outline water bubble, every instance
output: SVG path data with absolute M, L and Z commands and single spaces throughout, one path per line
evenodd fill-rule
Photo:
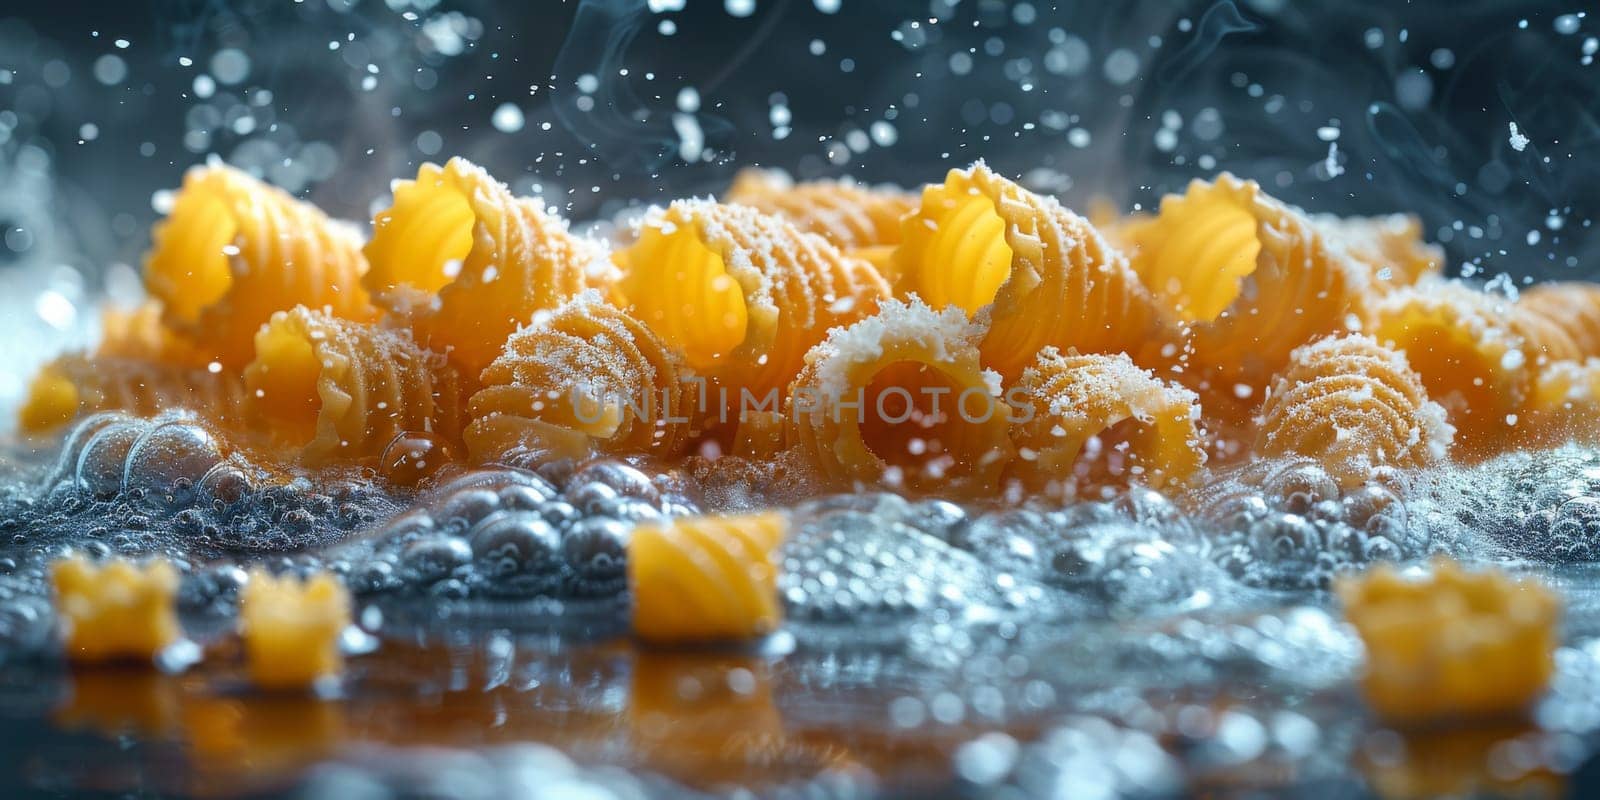
M 236 48 L 228 48 L 219 51 L 213 55 L 210 64 L 210 70 L 216 80 L 226 85 L 233 85 L 243 82 L 249 75 L 251 63 L 247 54 Z
M 517 105 L 508 102 L 500 104 L 491 115 L 491 124 L 497 130 L 503 133 L 514 133 L 522 130 L 525 124 L 525 118 L 523 112 Z
M 114 54 L 105 54 L 97 58 L 93 66 L 93 73 L 97 81 L 108 86 L 120 84 L 127 76 L 128 69 L 126 63 L 121 57 Z

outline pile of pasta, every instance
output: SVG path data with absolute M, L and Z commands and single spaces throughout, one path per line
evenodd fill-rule
M 1600 284 L 1542 284 L 1514 297 L 1444 277 L 1443 259 L 1412 217 L 1340 218 L 1310 215 L 1227 173 L 1164 198 L 1154 212 L 1092 225 L 1086 218 L 977 162 L 915 192 L 835 180 L 796 184 L 777 172 L 742 172 L 723 202 L 695 197 L 650 210 L 629 240 L 613 245 L 579 235 L 537 200 L 517 196 L 482 169 L 458 157 L 398 183 L 368 235 L 275 188 L 222 164 L 191 169 L 144 262 L 145 305 L 105 312 L 104 339 L 93 351 L 63 355 L 40 370 L 20 417 L 23 430 L 46 434 L 88 413 L 116 408 L 144 415 L 184 405 L 288 465 L 369 464 L 398 482 L 418 482 L 449 461 L 527 465 L 568 458 L 788 460 L 830 486 L 879 485 L 956 497 L 999 497 L 1012 490 L 1069 496 L 1132 484 L 1183 488 L 1230 460 L 1285 456 L 1318 458 L 1341 484 L 1359 485 L 1379 469 L 1410 469 L 1595 434 L 1600 406 Z

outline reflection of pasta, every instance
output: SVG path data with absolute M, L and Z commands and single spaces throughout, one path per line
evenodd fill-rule
M 1167 385 L 1133 364 L 1127 356 L 1062 354 L 1052 347 L 1041 351 L 1033 364 L 1022 373 L 1018 385 L 1033 412 L 1011 429 L 1021 457 L 1015 462 L 1018 474 L 1034 487 L 1063 486 L 1113 478 L 1158 487 L 1182 483 L 1195 474 L 1206 460 L 1195 424 L 1199 411 L 1197 397 L 1186 389 Z
M 1437 276 L 1442 271 L 1444 256 L 1442 249 L 1423 241 L 1421 223 L 1417 217 L 1405 213 L 1371 217 L 1340 217 L 1329 215 L 1316 215 L 1314 221 L 1330 239 L 1359 263 L 1368 268 L 1371 286 L 1380 291 L 1414 284 L 1425 277 Z
M 925 187 L 918 210 L 903 222 L 903 240 L 893 258 L 897 297 L 915 293 L 935 309 L 956 305 L 970 315 L 990 306 L 990 330 L 982 342 L 983 363 L 1009 379 L 1016 377 L 1042 347 L 1050 345 L 1087 352 L 1136 352 L 1151 340 L 1157 320 L 1153 300 L 1121 257 L 1087 223 L 1052 199 L 1029 192 L 979 163 L 966 170 L 951 170 L 944 183 Z
M 453 439 L 460 431 L 460 397 L 455 371 L 400 333 L 339 319 L 300 307 L 274 315 L 256 336 L 256 357 L 243 371 L 253 416 L 298 448 L 308 462 L 374 457 L 398 434 L 405 431 L 432 431 Z
M 788 223 L 746 207 L 694 200 L 676 202 L 646 219 L 639 241 L 622 255 L 627 266 L 618 288 L 629 310 L 684 356 L 689 367 L 725 380 L 731 390 L 746 388 L 759 395 L 786 385 L 799 370 L 806 351 L 823 338 L 831 327 L 848 324 L 872 313 L 888 287 L 867 263 L 846 257 L 823 238 L 801 232 Z
M 772 513 L 729 516 L 705 516 L 637 526 L 628 545 L 627 563 L 635 633 L 645 639 L 667 642 L 692 642 L 748 638 L 771 632 L 781 623 L 782 612 L 777 593 L 778 551 L 788 530 L 785 517 Z
M 802 230 L 821 235 L 839 248 L 849 250 L 897 244 L 901 237 L 901 218 L 915 206 L 914 197 L 899 190 L 870 188 L 848 179 L 815 181 L 796 184 L 783 172 L 746 167 L 736 175 L 724 198 L 725 202 L 748 206 L 783 217 Z
M 1506 301 L 1453 281 L 1432 280 L 1393 293 L 1377 301 L 1370 313 L 1368 330 L 1381 342 L 1404 352 L 1412 369 L 1419 373 L 1430 397 L 1445 408 L 1458 432 L 1458 445 L 1475 456 L 1499 450 L 1526 396 L 1531 378 L 1521 342 L 1509 323 Z
M 1192 181 L 1185 194 L 1164 197 L 1156 218 L 1130 225 L 1127 235 L 1135 246 L 1133 265 L 1170 316 L 1193 325 L 1195 360 L 1201 365 L 1251 386 L 1258 386 L 1287 360 L 1291 350 L 1319 335 L 1341 329 L 1367 290 L 1366 271 L 1329 243 L 1316 225 L 1301 213 L 1266 195 L 1254 181 L 1241 181 L 1225 172 L 1213 182 Z
M 983 331 L 954 306 L 937 313 L 915 298 L 910 304 L 887 300 L 878 314 L 832 333 L 806 356 L 806 366 L 791 388 L 790 440 L 830 479 L 902 486 L 918 491 L 936 489 L 979 494 L 995 490 L 1002 471 L 1016 454 L 1008 434 L 1008 409 L 998 396 L 998 377 L 980 367 L 977 346 Z
M 156 301 L 147 301 L 132 309 L 124 309 L 108 306 L 102 311 L 102 339 L 93 352 L 96 358 L 112 357 L 156 361 L 171 365 L 199 368 L 207 366 L 211 359 L 204 353 L 204 348 L 178 335 L 162 322 L 162 306 Z
M 118 357 L 89 357 L 79 354 L 67 354 L 47 363 L 34 377 L 19 413 L 19 429 L 31 433 L 49 432 L 74 419 L 98 411 L 122 410 L 138 416 L 149 416 L 166 409 L 187 408 L 209 415 L 213 420 L 237 420 L 243 402 L 244 388 L 235 376 L 150 361 Z
M 179 580 L 177 571 L 166 560 L 156 560 L 140 566 L 118 558 L 102 565 L 95 565 L 81 557 L 71 557 L 53 563 L 51 574 L 68 657 L 75 661 L 96 662 L 118 659 L 149 660 L 182 637 L 175 601 Z
M 1513 320 L 1522 327 L 1532 353 L 1552 361 L 1567 359 L 1578 360 L 1600 356 L 1600 285 L 1577 282 L 1540 283 L 1523 292 L 1512 310 Z
M 328 309 L 336 316 L 361 320 L 372 319 L 375 313 L 359 281 L 366 265 L 357 233 L 311 206 L 230 167 L 190 169 L 167 219 L 152 229 L 153 246 L 144 263 L 146 289 L 163 303 L 166 322 L 227 367 L 238 367 L 250 359 L 254 333 L 274 312 L 298 305 Z
M 418 340 L 430 348 L 448 353 L 467 375 L 474 375 L 492 360 L 509 334 L 529 321 L 536 311 L 553 308 L 583 288 L 586 270 L 598 259 L 598 249 L 568 232 L 566 222 L 546 213 L 538 200 L 517 197 L 482 169 L 456 157 L 442 167 L 424 163 L 415 180 L 396 183 L 393 206 L 375 215 L 373 237 L 364 250 L 373 267 L 363 283 L 389 310 L 410 315 Z
M 534 325 L 512 335 L 501 354 L 482 372 L 482 388 L 471 398 L 465 439 L 470 453 L 478 461 L 493 460 L 514 447 L 533 447 L 537 438 L 545 448 L 556 447 L 564 441 L 579 441 L 608 452 L 680 454 L 692 430 L 688 419 L 695 386 L 686 384 L 676 357 L 653 331 L 590 291 L 535 319 Z M 574 434 L 551 439 L 547 434 L 553 431 Z
M 1409 724 L 1475 716 L 1498 716 L 1523 712 L 1541 695 L 1554 670 L 1554 652 L 1559 643 L 1560 600 L 1546 587 L 1532 582 L 1518 582 L 1496 569 L 1469 573 L 1450 560 L 1439 559 L 1426 579 L 1405 578 L 1390 566 L 1380 566 L 1358 577 L 1340 580 L 1335 586 L 1348 618 L 1365 644 L 1367 663 L 1361 686 L 1369 705 L 1388 722 Z
M 1440 462 L 1446 457 L 1453 433 L 1441 406 L 1429 400 L 1420 377 L 1410 369 L 1405 356 L 1366 336 L 1351 335 L 1324 339 L 1293 351 L 1288 368 L 1275 379 L 1262 411 L 1256 451 L 1266 456 L 1311 456 L 1319 459 L 1329 474 L 1347 488 L 1367 482 L 1377 467 L 1417 468 Z

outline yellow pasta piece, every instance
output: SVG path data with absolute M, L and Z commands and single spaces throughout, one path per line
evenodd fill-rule
M 1429 399 L 1421 377 L 1409 367 L 1406 356 L 1367 336 L 1328 337 L 1295 350 L 1285 371 L 1276 377 L 1261 411 L 1256 450 L 1264 456 L 1310 456 L 1318 459 L 1329 475 L 1348 489 L 1367 483 L 1381 467 L 1418 468 L 1441 462 L 1447 457 L 1453 434 L 1443 408 Z
M 1155 303 L 1121 254 L 1111 248 L 1087 222 L 1051 198 L 1031 193 L 989 169 L 982 161 L 965 170 L 950 170 L 944 183 L 925 187 L 917 211 L 904 219 L 902 244 L 893 255 L 896 297 L 916 294 L 935 309 L 955 305 L 971 316 L 988 307 L 990 328 L 981 345 L 984 366 L 1014 380 L 1043 347 L 1051 345 L 1087 353 L 1129 352 L 1137 355 L 1152 346 L 1160 333 Z
M 438 355 L 422 350 L 404 333 L 356 323 L 300 307 L 275 314 L 259 331 L 255 345 L 256 357 L 243 371 L 251 417 L 266 424 L 268 430 L 298 449 L 308 463 L 376 457 L 399 433 L 414 431 L 432 432 L 454 441 L 460 434 L 462 401 L 456 372 Z
M 1335 586 L 1348 618 L 1366 645 L 1367 668 L 1360 684 L 1371 708 L 1390 723 L 1409 725 L 1463 717 L 1522 713 L 1542 693 L 1553 672 L 1560 602 L 1552 592 L 1535 582 L 1517 582 L 1495 569 L 1468 572 L 1448 559 L 1438 559 L 1426 579 L 1409 580 L 1385 564 L 1357 577 L 1340 579 Z
M 590 290 L 535 320 L 533 325 L 512 335 L 501 355 L 482 372 L 480 389 L 470 400 L 465 438 L 469 453 L 478 462 L 493 461 L 515 448 L 563 450 L 565 441 L 581 442 L 581 451 L 562 453 L 573 458 L 591 449 L 614 453 L 681 454 L 694 430 L 691 418 L 697 415 L 695 385 L 686 383 L 679 360 L 655 332 Z
M 1512 311 L 1512 317 L 1527 338 L 1530 351 L 1537 357 L 1542 356 L 1547 360 L 1579 360 L 1600 356 L 1600 284 L 1581 282 L 1552 282 L 1537 284 L 1522 292 Z
M 1213 182 L 1193 181 L 1185 194 L 1164 196 L 1155 218 L 1129 225 L 1125 233 L 1134 246 L 1132 264 L 1170 318 L 1192 326 L 1194 366 L 1215 373 L 1223 386 L 1243 385 L 1258 390 L 1288 359 L 1291 350 L 1321 335 L 1342 330 L 1368 292 L 1367 269 L 1330 242 L 1320 228 L 1302 213 L 1266 195 L 1254 181 L 1242 181 L 1225 172 Z
M 102 333 L 101 340 L 93 352 L 96 358 L 113 357 L 161 362 L 168 365 L 196 368 L 207 368 L 212 359 L 206 355 L 205 348 L 179 335 L 164 323 L 162 306 L 158 301 L 148 300 L 132 309 L 125 309 L 108 306 L 103 309 L 101 319 Z
M 628 546 L 628 576 L 633 605 L 633 627 L 637 636 L 662 643 L 744 639 L 770 633 L 782 623 L 782 612 L 777 591 L 779 562 L 778 551 L 788 531 L 787 519 L 777 512 L 741 515 L 694 517 L 636 527 Z
M 1533 378 L 1520 338 L 1510 324 L 1507 301 L 1454 281 L 1431 280 L 1394 292 L 1376 301 L 1370 312 L 1366 328 L 1379 342 L 1405 352 L 1409 366 L 1421 375 L 1429 397 L 1444 407 L 1457 431 L 1457 452 L 1474 457 L 1500 452 L 1511 435 Z
M 759 396 L 784 388 L 799 370 L 807 350 L 823 339 L 829 329 L 869 316 L 888 292 L 886 283 L 868 263 L 847 257 L 821 237 L 802 232 L 784 220 L 744 207 L 690 199 L 652 212 L 643 225 L 639 241 L 624 253 L 626 268 L 617 288 L 627 309 L 682 355 L 688 365 L 700 373 L 722 380 L 732 391 L 746 388 Z
M 275 312 L 299 305 L 325 309 L 336 316 L 359 320 L 371 320 L 377 314 L 360 282 L 366 265 L 357 231 L 326 216 L 320 210 L 228 166 L 208 166 L 189 170 L 168 217 L 152 230 L 153 245 L 144 262 L 144 282 L 150 293 L 163 303 L 165 322 L 188 338 L 210 359 L 234 369 L 250 360 L 255 332 Z
M 763 212 L 783 217 L 802 230 L 822 236 L 845 251 L 897 244 L 901 238 L 901 218 L 915 207 L 915 196 L 897 189 L 868 187 L 850 179 L 822 180 L 796 183 L 781 171 L 746 167 L 736 175 L 724 198 L 725 202 L 753 207 Z
M 789 439 L 828 479 L 901 487 L 913 490 L 982 495 L 997 490 L 1002 472 L 1016 454 L 1007 429 L 1012 408 L 1000 397 L 998 375 L 980 367 L 978 345 L 984 331 L 953 306 L 937 312 L 915 297 L 910 302 L 886 301 L 876 315 L 834 331 L 806 356 L 806 366 L 790 388 Z
M 291 576 L 279 578 L 257 569 L 252 572 L 240 595 L 239 622 L 251 680 L 259 686 L 277 689 L 308 688 L 321 679 L 337 676 L 344 668 L 338 640 L 351 620 L 350 600 L 347 590 L 330 573 L 320 573 L 304 581 Z
M 1438 277 L 1444 267 L 1444 254 L 1441 247 L 1423 241 L 1421 219 L 1409 214 L 1392 214 L 1372 217 L 1339 217 L 1331 215 L 1315 215 L 1314 220 L 1332 241 L 1367 269 L 1371 286 L 1379 292 L 1414 284 L 1425 278 Z
M 565 221 L 546 212 L 539 200 L 518 197 L 484 170 L 461 158 L 453 158 L 442 167 L 425 162 L 415 180 L 396 182 L 393 205 L 374 216 L 374 234 L 364 251 L 372 266 L 363 283 L 388 310 L 409 318 L 418 340 L 430 349 L 446 352 L 465 375 L 474 376 L 498 355 L 507 337 L 541 310 L 552 309 L 584 288 L 586 271 L 603 260 L 600 248 L 571 234 Z
M 236 376 L 145 360 L 112 356 L 94 357 L 70 353 L 45 364 L 35 376 L 20 408 L 19 427 L 25 433 L 47 433 L 73 420 L 95 412 L 117 410 L 147 417 L 167 409 L 188 408 L 222 423 L 237 422 L 243 416 L 244 386 Z
M 1109 481 L 1122 484 L 1135 483 L 1158 487 L 1184 484 L 1201 469 L 1206 459 L 1196 424 L 1200 411 L 1197 396 L 1185 388 L 1163 383 L 1152 374 L 1137 367 L 1127 355 L 1064 354 L 1048 346 L 1022 374 L 1017 385 L 1031 410 L 1026 420 L 1012 426 L 1012 437 L 1019 451 L 1014 472 L 1034 488 L 1080 487 Z
M 96 565 L 79 556 L 56 561 L 50 569 L 68 657 L 74 661 L 95 662 L 123 659 L 147 661 L 182 637 L 175 602 L 179 579 L 176 569 L 163 559 L 139 565 L 119 559 Z

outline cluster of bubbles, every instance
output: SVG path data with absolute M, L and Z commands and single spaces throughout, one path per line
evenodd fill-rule
M 623 462 L 604 460 L 573 468 L 548 469 L 538 473 L 508 468 L 468 472 L 426 493 L 412 509 L 329 554 L 340 571 L 348 570 L 348 582 L 358 595 L 386 593 L 456 599 L 479 598 L 617 601 L 625 590 L 625 551 L 634 525 L 695 513 L 699 506 L 669 477 L 654 478 Z

